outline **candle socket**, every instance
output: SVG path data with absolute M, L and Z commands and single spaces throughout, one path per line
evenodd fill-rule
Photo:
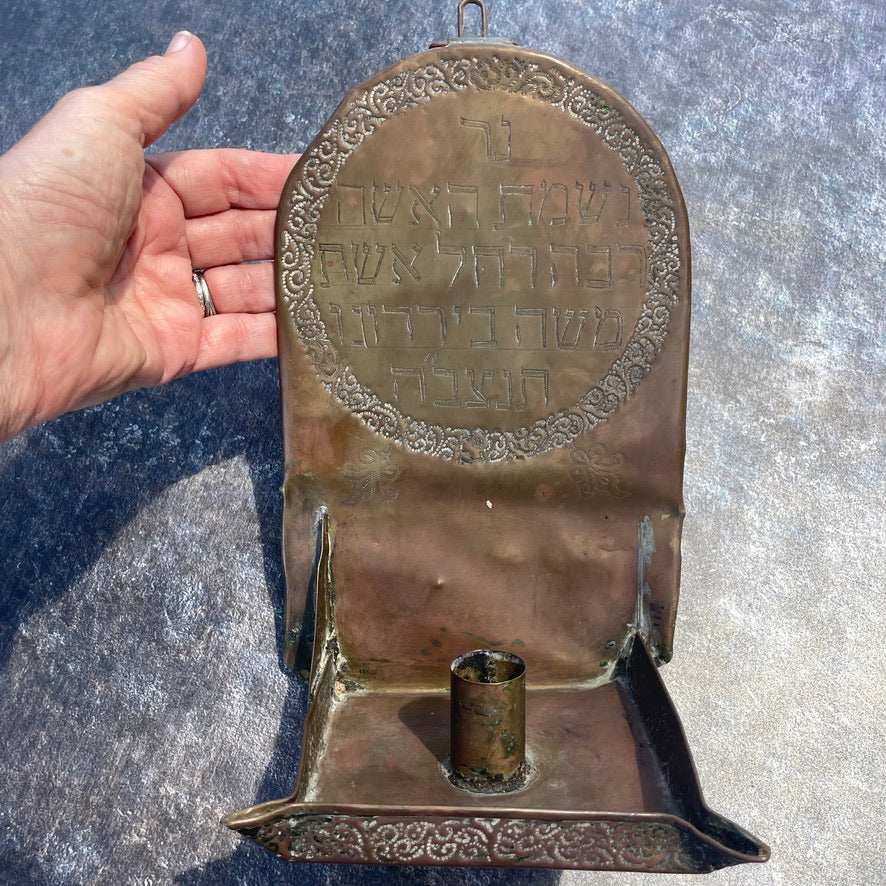
M 479 649 L 460 656 L 451 663 L 451 780 L 459 787 L 476 792 L 493 793 L 515 790 L 526 784 L 528 775 L 525 757 L 525 663 L 517 656 L 504 651 Z

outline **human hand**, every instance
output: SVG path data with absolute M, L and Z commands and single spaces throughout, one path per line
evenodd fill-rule
M 204 82 L 207 56 L 200 40 L 186 32 L 175 36 L 164 56 L 148 57 L 106 84 L 69 92 L 0 162 L 0 440 L 71 409 L 91 405 L 137 387 L 156 385 L 198 370 L 276 354 L 272 264 L 242 264 L 272 258 L 275 211 L 282 187 L 297 157 L 233 150 L 207 150 L 145 156 L 143 151 L 194 104 Z M 205 277 L 219 314 L 204 319 L 191 276 L 192 268 L 208 268 Z

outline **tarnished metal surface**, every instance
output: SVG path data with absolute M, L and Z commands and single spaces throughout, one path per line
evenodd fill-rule
M 715 806 L 772 839 L 772 862 L 718 872 L 721 886 L 810 883 L 875 883 L 880 878 L 883 680 L 878 678 L 885 640 L 869 630 L 871 601 L 881 594 L 884 539 L 869 527 L 883 500 L 882 296 L 883 116 L 882 50 L 885 7 L 867 0 L 747 3 L 489 0 L 492 30 L 554 52 L 616 85 L 651 123 L 673 159 L 692 219 L 693 293 L 681 595 L 673 662 L 661 672 L 685 722 L 703 785 Z M 0 591 L 0 738 L 6 762 L 0 797 L 0 883 L 116 884 L 142 880 L 196 884 L 417 884 L 625 886 L 621 874 L 327 866 L 294 870 L 216 823 L 223 811 L 289 793 L 297 763 L 306 691 L 280 669 L 282 581 L 279 574 L 280 479 L 279 395 L 276 365 L 270 361 L 201 374 L 50 422 L 1 448 L 3 582 Z M 453 4 L 432 0 L 293 3 L 289 0 L 189 4 L 7 0 L 1 69 L 4 150 L 69 88 L 103 80 L 165 42 L 182 25 L 204 37 L 210 57 L 209 80 L 195 111 L 178 122 L 159 147 L 244 146 L 280 152 L 304 149 L 351 86 L 433 37 L 454 33 Z M 643 884 L 698 886 L 697 876 L 652 874 Z M 810 776 L 809 748 L 823 777 Z
M 508 791 L 524 787 L 531 773 L 526 764 L 525 743 L 525 663 L 516 655 L 494 650 L 475 650 L 456 658 L 451 667 L 450 742 L 451 782 L 468 790 L 486 793 Z
M 295 642 L 315 566 L 315 548 L 305 542 L 325 508 L 337 526 L 336 595 L 339 643 L 350 679 L 362 685 L 436 685 L 453 657 L 479 644 L 532 653 L 536 685 L 604 678 L 635 608 L 637 522 L 648 514 L 657 528 L 651 643 L 661 658 L 669 657 L 677 589 L 689 281 L 688 230 L 679 190 L 663 150 L 635 112 L 609 88 L 564 63 L 528 50 L 473 44 L 457 44 L 405 60 L 354 91 L 305 155 L 287 186 L 278 224 L 278 274 L 287 472 L 285 482 L 289 629 Z M 489 605 L 504 599 L 522 599 L 520 606 Z
M 478 848 L 436 862 L 667 870 L 704 869 L 769 857 L 766 847 L 704 807 L 678 722 L 649 658 L 669 659 L 678 591 L 690 267 L 688 223 L 678 184 L 661 144 L 632 107 L 609 87 L 561 60 L 498 40 L 460 37 L 380 72 L 349 95 L 302 157 L 285 186 L 277 224 L 277 281 L 286 462 L 284 531 L 289 662 L 301 668 L 313 629 L 309 709 L 298 784 L 293 797 L 228 816 L 227 823 L 292 859 L 430 861 L 443 832 L 497 834 L 496 814 L 513 820 L 539 851 L 507 854 Z M 514 726 L 518 712 L 486 697 L 508 683 L 464 680 L 466 668 L 454 667 L 452 722 L 446 702 L 450 660 L 481 644 L 524 659 L 531 678 L 524 738 L 532 770 L 480 748 L 491 736 L 465 727 L 465 703 Z M 542 823 L 566 815 L 592 829 L 614 812 L 632 822 L 645 847 L 639 863 L 617 839 L 604 855 L 563 853 L 557 841 L 577 841 Z M 428 838 L 400 856 L 379 847 L 408 821 Z M 483 793 L 472 779 L 478 772 L 514 792 Z M 448 756 L 466 783 L 446 772 Z M 335 828 L 316 827 L 334 811 Z M 671 836 L 686 852 L 671 854 Z
M 612 681 L 590 690 L 559 689 L 527 693 L 527 741 L 538 776 L 517 793 L 473 794 L 450 785 L 442 764 L 449 750 L 448 699 L 445 693 L 353 693 L 312 708 L 306 741 L 314 744 L 302 764 L 298 792 L 289 799 L 261 804 L 227 817 L 226 823 L 287 860 L 367 863 L 515 865 L 530 867 L 703 872 L 744 862 L 765 861 L 769 851 L 750 834 L 705 807 L 678 720 L 642 640 L 630 640 Z

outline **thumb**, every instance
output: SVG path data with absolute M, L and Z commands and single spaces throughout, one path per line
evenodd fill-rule
M 172 123 L 181 117 L 193 106 L 204 84 L 207 62 L 205 49 L 199 38 L 187 31 L 181 31 L 173 37 L 163 56 L 152 56 L 133 65 L 116 77 L 98 88 L 105 91 L 108 98 L 122 114 L 122 120 L 129 120 L 136 128 L 135 134 L 145 147 L 163 135 Z

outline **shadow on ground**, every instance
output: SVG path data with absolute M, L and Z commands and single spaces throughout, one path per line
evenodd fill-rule
M 239 457 L 246 463 L 254 494 L 255 513 L 243 517 L 258 521 L 265 581 L 274 614 L 278 658 L 283 648 L 283 584 L 280 560 L 280 517 L 281 435 L 276 363 L 269 361 L 195 375 L 162 389 L 135 392 L 97 408 L 61 417 L 0 448 L 0 495 L 3 499 L 0 532 L 7 570 L 0 588 L 0 673 L 8 666 L 15 634 L 30 616 L 70 590 L 98 562 L 109 543 L 147 505 L 169 487 L 212 466 Z M 231 855 L 188 870 L 174 880 L 183 886 L 215 886 L 227 883 L 453 884 L 552 883 L 559 879 L 557 872 L 463 869 L 287 865 L 245 839 Z M 289 795 L 297 765 L 306 698 L 303 684 L 287 673 L 287 688 L 273 753 L 254 798 L 243 805 Z M 54 874 L 39 873 L 18 854 L 0 846 L 3 870 L 22 884 L 56 882 Z M 87 680 L 102 681 L 101 673 L 81 675 Z

